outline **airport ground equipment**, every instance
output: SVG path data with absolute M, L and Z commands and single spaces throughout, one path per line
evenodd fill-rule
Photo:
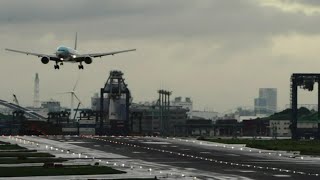
M 302 87 L 301 88 L 309 91 L 313 91 L 314 87 L 314 83 L 318 83 L 318 122 L 320 119 L 320 74 L 318 73 L 295 73 L 291 75 L 290 86 L 290 98 L 291 112 L 292 110 L 291 116 L 292 114 L 291 121 L 291 125 L 292 139 L 296 140 L 300 138 L 301 134 L 299 134 L 297 130 L 298 112 L 298 87 Z
M 105 120 L 109 122 L 108 126 L 109 133 L 114 134 L 128 134 L 129 129 L 128 125 L 129 119 L 129 109 L 131 98 L 131 94 L 124 80 L 122 71 L 115 70 L 110 72 L 109 76 L 104 86 L 100 91 L 100 134 L 106 133 L 103 130 L 105 126 L 104 123 Z M 104 94 L 107 94 L 108 104 L 108 109 L 104 108 Z

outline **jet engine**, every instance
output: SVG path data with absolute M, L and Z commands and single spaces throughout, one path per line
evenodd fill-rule
M 43 57 L 42 56 L 41 61 L 43 64 L 48 64 L 50 59 L 48 58 L 50 57 Z
M 92 58 L 90 57 L 86 57 L 85 56 L 84 61 L 86 64 L 91 64 L 92 62 Z

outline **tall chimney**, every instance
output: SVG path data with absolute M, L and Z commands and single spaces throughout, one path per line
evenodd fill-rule
M 36 74 L 34 84 L 34 102 L 33 106 L 36 108 L 40 107 L 39 92 L 39 77 L 37 72 Z

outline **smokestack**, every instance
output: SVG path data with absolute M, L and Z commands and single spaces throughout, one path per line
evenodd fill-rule
M 36 74 L 34 84 L 34 102 L 33 106 L 36 108 L 39 108 L 40 107 L 39 92 L 39 77 L 37 72 Z

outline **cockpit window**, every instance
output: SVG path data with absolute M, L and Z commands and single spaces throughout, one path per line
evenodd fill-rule
M 58 47 L 57 51 L 61 51 L 64 52 L 69 50 L 65 47 L 61 46 L 62 47 Z

